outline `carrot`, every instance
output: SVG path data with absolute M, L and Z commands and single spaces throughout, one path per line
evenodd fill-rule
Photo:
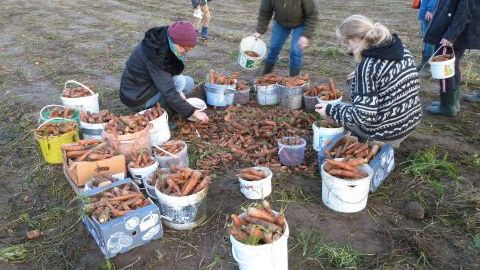
M 327 159 L 327 164 L 331 164 L 332 166 L 341 168 L 345 170 L 351 171 L 355 171 L 356 169 L 355 167 L 350 165 L 346 162 L 342 161 L 340 161 L 329 159 L 328 161 Z
M 240 229 L 237 227 L 228 227 L 228 233 L 233 236 L 236 240 L 241 242 L 246 240 L 248 237 L 248 235 Z
M 94 139 L 83 139 L 85 140 L 80 140 L 78 143 L 78 144 L 83 145 L 85 145 L 98 144 L 102 142 L 102 140 Z
M 204 189 L 208 184 L 210 180 L 210 177 L 209 176 L 205 176 L 203 180 L 196 186 L 192 194 L 194 194 Z
M 269 231 L 265 231 L 264 233 L 263 231 L 263 236 L 262 238 L 265 243 L 265 244 L 269 244 L 273 242 L 273 233 Z
M 261 203 L 264 210 L 271 215 L 274 216 L 274 213 L 268 201 L 264 200 L 263 199 L 262 203 Z
M 272 223 L 275 223 L 275 217 L 271 214 L 267 212 L 264 210 L 258 209 L 253 207 L 249 207 L 247 211 L 247 214 L 252 217 L 255 218 L 261 219 Z
M 198 183 L 199 182 L 201 177 L 201 173 L 198 171 L 194 171 L 189 179 L 182 188 L 181 195 L 184 196 L 189 195 Z
M 144 197 L 142 193 L 134 193 L 130 194 L 117 196 L 108 200 L 109 202 L 116 201 L 123 201 L 134 198 L 144 198 Z
M 365 164 L 365 159 L 361 158 L 355 158 L 357 159 L 349 160 L 347 163 L 352 166 L 355 167 Z
M 281 232 L 282 230 L 283 229 L 279 226 L 271 222 L 266 221 L 262 219 L 255 218 L 250 216 L 246 216 L 245 215 L 244 220 L 250 223 L 258 225 L 263 227 L 271 231 L 276 231 Z
M 327 172 L 330 174 L 337 177 L 344 178 L 358 179 L 363 178 L 367 176 L 366 174 L 360 171 L 356 170 L 357 171 L 352 171 L 340 169 L 334 169 Z
M 358 154 L 366 150 L 368 150 L 369 147 L 368 144 L 363 144 L 361 147 L 354 151 L 354 154 Z
M 61 146 L 62 150 L 69 151 L 77 151 L 84 150 L 84 146 L 80 145 L 63 145 Z
M 172 179 L 171 178 L 167 178 L 167 182 L 168 186 L 169 186 L 176 191 L 174 192 L 180 194 L 181 194 L 181 192 L 180 188 L 176 182 Z
M 258 225 L 251 224 L 247 227 L 249 227 L 249 232 L 250 236 L 256 239 L 261 239 L 263 238 L 263 234 Z
M 284 214 L 281 214 L 277 216 L 276 219 L 275 224 L 276 224 L 282 228 L 284 227 L 286 221 L 285 218 Z
M 69 158 L 77 158 L 83 155 L 88 150 L 80 150 L 76 151 L 69 151 L 66 153 L 66 157 Z
M 235 214 L 231 214 L 231 216 L 230 216 L 232 220 L 233 225 L 236 226 L 241 227 L 241 225 L 246 225 L 247 223 L 241 218 Z
M 369 153 L 365 158 L 368 162 L 374 157 L 380 148 L 381 147 L 377 144 L 374 144 L 371 149 Z
M 129 212 L 129 210 L 123 211 L 118 210 L 112 206 L 108 201 L 107 203 L 106 203 L 108 207 L 109 207 L 111 212 L 117 217 L 120 217 L 124 215 Z
M 215 71 L 212 69 L 210 69 L 209 74 L 209 80 L 211 84 L 215 84 Z

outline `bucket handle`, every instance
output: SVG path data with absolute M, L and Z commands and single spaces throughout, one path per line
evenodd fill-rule
M 165 150 L 162 148 L 156 145 L 154 147 L 159 150 L 173 157 L 178 158 L 179 158 L 178 156 Z
M 89 91 L 92 95 L 96 95 L 95 94 L 90 88 L 83 84 L 77 81 L 73 80 L 70 80 L 66 81 L 64 85 L 64 89 L 66 89 L 67 85 L 68 84 L 70 83 L 78 85 L 84 88 Z
M 52 105 L 47 105 L 42 108 L 39 113 L 39 114 L 41 120 L 45 120 L 47 119 L 43 118 L 43 115 L 42 115 L 44 111 L 45 110 L 49 108 L 56 107 L 67 108 L 66 106 L 60 105 L 50 104 Z
M 47 123 L 48 123 L 54 120 L 65 120 L 73 122 L 74 122 L 76 121 L 66 118 L 51 118 L 47 120 L 43 123 L 37 127 L 37 129 L 40 128 Z
M 432 55 L 427 62 L 431 62 L 429 61 L 432 60 L 440 50 L 440 49 L 444 48 L 448 48 L 447 47 L 443 45 L 439 47 Z M 455 52 L 453 48 L 454 47 L 451 47 L 452 51 L 452 55 L 455 56 Z M 445 53 L 442 53 L 442 55 L 445 55 Z

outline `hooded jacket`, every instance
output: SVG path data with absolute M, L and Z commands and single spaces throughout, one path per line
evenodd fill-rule
M 351 94 L 352 104 L 327 105 L 326 114 L 334 119 L 339 123 L 347 127 L 356 127 L 373 139 L 390 141 L 402 138 L 411 133 L 419 122 L 422 114 L 421 105 L 418 93 L 420 87 L 414 59 L 410 52 L 406 49 L 398 36 L 394 34 L 391 42 L 362 51 L 364 59 L 357 65 L 351 88 Z
M 130 107 L 135 107 L 144 104 L 158 92 L 160 91 L 165 104 L 162 106 L 167 106 L 181 115 L 188 118 L 194 113 L 195 108 L 182 98 L 175 88 L 172 76 L 181 74 L 184 69 L 184 65 L 182 61 L 177 58 L 170 48 L 168 41 L 168 26 L 149 29 L 141 43 L 135 48 L 127 62 L 121 79 L 120 90 L 120 98 L 123 103 Z

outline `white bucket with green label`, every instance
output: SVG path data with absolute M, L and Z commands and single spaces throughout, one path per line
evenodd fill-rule
M 260 39 L 252 36 L 248 36 L 250 37 L 243 38 L 240 44 L 239 49 L 238 62 L 243 68 L 251 70 L 259 68 L 263 59 L 265 58 L 267 52 L 267 48 L 265 43 Z

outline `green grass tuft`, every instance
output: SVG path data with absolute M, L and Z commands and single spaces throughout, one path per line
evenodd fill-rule
M 406 169 L 407 172 L 416 177 L 422 178 L 425 177 L 431 177 L 437 174 L 446 174 L 454 179 L 458 179 L 459 175 L 457 166 L 453 163 L 447 160 L 447 154 L 440 158 L 435 148 L 431 148 L 421 152 L 417 153 L 414 157 L 409 159 L 410 164 Z

